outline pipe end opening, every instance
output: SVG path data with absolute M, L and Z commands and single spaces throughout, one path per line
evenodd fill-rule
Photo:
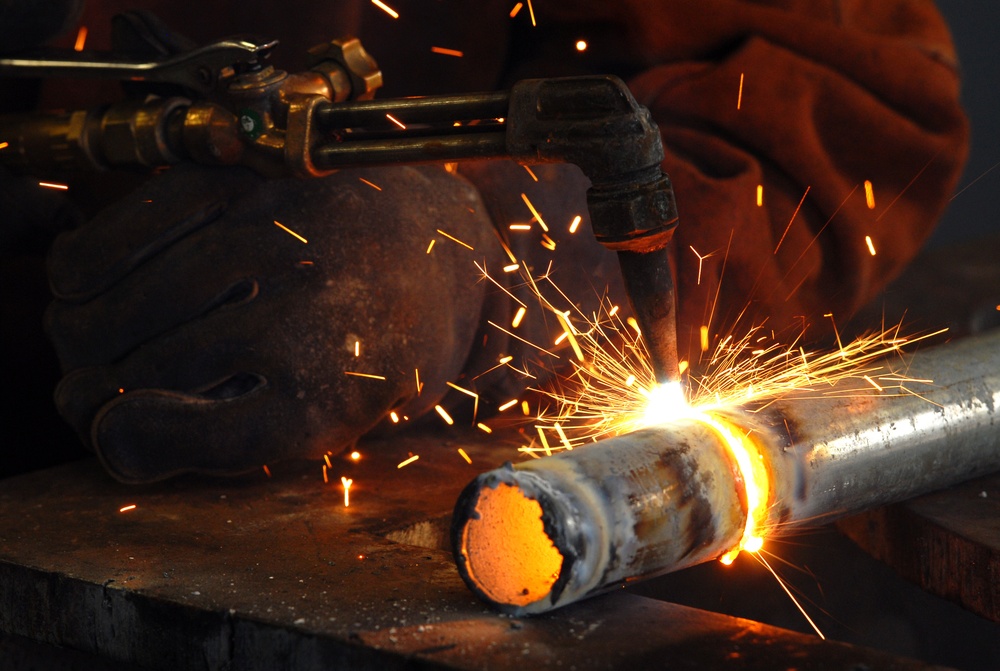
M 461 550 L 468 579 L 490 600 L 500 605 L 523 607 L 546 598 L 561 575 L 564 557 L 547 533 L 542 518 L 542 507 L 538 501 L 525 495 L 519 487 L 500 482 L 497 487 L 483 487 L 478 494 L 474 515 L 467 520 L 461 536 Z

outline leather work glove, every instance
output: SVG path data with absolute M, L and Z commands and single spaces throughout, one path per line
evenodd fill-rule
M 244 169 L 208 169 L 181 165 L 154 179 L 85 226 L 57 238 L 48 261 L 54 300 L 46 320 L 65 375 L 55 393 L 57 407 L 116 479 L 133 483 L 153 481 L 183 472 L 234 473 L 286 458 L 314 457 L 349 446 L 394 409 L 415 417 L 433 407 L 447 392 L 446 381 L 456 379 L 474 348 L 489 283 L 479 281 L 474 261 L 502 264 L 502 251 L 474 187 L 439 167 L 350 170 L 315 180 L 265 180 Z M 439 234 L 438 229 L 471 246 L 473 251 Z M 275 224 L 276 220 L 308 241 L 304 242 Z M 418 394 L 415 370 L 424 386 Z

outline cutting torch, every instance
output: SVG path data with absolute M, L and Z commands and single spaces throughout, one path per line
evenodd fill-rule
M 321 44 L 310 50 L 311 68 L 292 75 L 266 62 L 278 43 L 248 39 L 226 39 L 158 61 L 130 61 L 108 55 L 49 51 L 0 58 L 0 76 L 109 78 L 172 87 L 178 94 L 132 98 L 99 108 L 58 114 L 0 116 L 0 140 L 9 143 L 0 154 L 0 165 L 21 172 L 123 168 L 154 168 L 187 161 L 211 165 L 246 165 L 265 175 L 316 177 L 347 167 L 444 162 L 507 157 L 525 165 L 565 161 L 577 165 L 591 182 L 587 202 L 595 237 L 607 248 L 617 252 L 624 284 L 659 382 L 678 379 L 674 280 L 668 247 L 678 220 L 673 187 L 661 168 L 664 155 L 659 131 L 648 110 L 638 104 L 623 82 L 613 75 L 521 80 L 507 91 L 374 100 L 383 77 L 376 63 L 355 38 Z

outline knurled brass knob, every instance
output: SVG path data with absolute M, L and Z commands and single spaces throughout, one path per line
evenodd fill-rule
M 348 99 L 359 100 L 367 100 L 373 98 L 376 90 L 382 86 L 382 74 L 376 62 L 368 53 L 357 38 L 337 39 L 314 47 L 309 50 L 312 62 L 312 70 L 323 73 L 329 78 L 335 95 L 334 102 L 341 102 Z

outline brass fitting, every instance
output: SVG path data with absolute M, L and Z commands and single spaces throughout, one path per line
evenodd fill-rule
M 346 100 L 369 100 L 373 98 L 377 89 L 383 85 L 382 74 L 376 62 L 367 52 L 357 38 L 336 39 L 309 49 L 311 70 L 322 74 L 329 80 L 333 94 L 331 102 L 342 102 Z

